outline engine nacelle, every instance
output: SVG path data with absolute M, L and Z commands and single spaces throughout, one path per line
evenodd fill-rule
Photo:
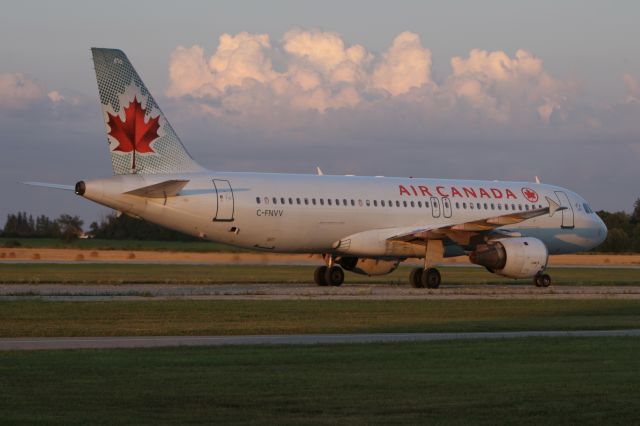
M 529 237 L 522 237 L 520 238 L 508 238 L 495 240 L 487 244 L 478 245 L 470 255 L 471 262 L 485 267 L 491 272 L 504 276 L 512 278 L 528 278 L 533 277 L 544 269 L 548 260 L 548 251 L 543 242 L 538 239 Z
M 344 269 L 356 273 L 369 276 L 380 275 L 384 275 L 393 272 L 398 266 L 400 262 L 399 260 L 383 260 L 367 258 L 343 257 L 337 261 Z

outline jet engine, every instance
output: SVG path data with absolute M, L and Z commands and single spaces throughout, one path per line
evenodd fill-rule
M 347 257 L 342 257 L 337 262 L 346 270 L 356 273 L 369 276 L 380 275 L 384 275 L 393 272 L 398 266 L 400 262 L 399 260 L 384 260 L 367 258 Z
M 540 273 L 545 268 L 548 258 L 548 251 L 543 242 L 538 239 L 529 237 L 520 237 L 518 238 L 505 238 L 492 241 L 487 244 L 478 245 L 470 255 L 471 262 L 486 267 L 490 272 L 511 278 L 528 278 L 533 277 Z

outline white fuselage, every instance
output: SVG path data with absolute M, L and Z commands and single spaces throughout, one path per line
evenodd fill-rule
M 222 172 L 202 172 L 190 174 L 150 174 L 119 175 L 105 179 L 86 181 L 86 198 L 115 209 L 188 234 L 237 246 L 278 252 L 327 253 L 335 251 L 336 243 L 346 236 L 370 230 L 465 223 L 512 213 L 548 207 L 547 197 L 566 208 L 551 215 L 540 216 L 517 224 L 501 227 L 499 231 L 537 238 L 544 242 L 551 254 L 584 251 L 596 246 L 606 238 L 606 227 L 581 196 L 563 188 L 537 183 L 403 178 Z M 147 198 L 123 193 L 171 179 L 181 179 L 190 181 L 177 195 L 164 198 Z M 413 253 L 403 252 L 401 257 L 421 257 L 420 251 Z M 464 247 L 458 247 L 448 255 L 463 254 Z M 395 253 L 378 253 L 392 257 Z M 359 253 L 372 256 L 376 253 Z

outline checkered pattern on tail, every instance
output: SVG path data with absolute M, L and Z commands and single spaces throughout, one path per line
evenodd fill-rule
M 120 174 L 141 173 L 145 174 L 194 172 L 203 169 L 190 156 L 182 144 L 175 132 L 124 53 L 116 49 L 91 48 L 92 52 L 102 109 L 108 140 L 114 174 Z M 144 112 L 144 118 L 147 122 L 152 118 L 159 117 L 159 127 L 156 138 L 152 141 L 152 152 L 136 152 L 135 148 L 129 152 L 118 151 L 119 142 L 110 134 L 112 130 L 109 124 L 109 116 L 117 116 L 122 120 L 126 121 L 124 109 L 133 102 L 140 102 Z

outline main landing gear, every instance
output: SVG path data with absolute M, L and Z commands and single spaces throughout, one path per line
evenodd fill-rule
M 344 273 L 343 269 L 339 266 L 334 265 L 329 267 L 327 266 L 321 266 L 317 268 L 314 273 L 314 280 L 317 285 L 322 286 L 340 286 L 344 281 Z
M 441 281 L 441 276 L 439 272 L 436 268 L 413 268 L 410 274 L 410 284 L 415 288 L 430 288 L 434 289 L 439 288 Z
M 548 274 L 542 273 L 540 273 L 535 276 L 533 281 L 535 286 L 538 287 L 549 287 L 551 284 L 551 278 Z

